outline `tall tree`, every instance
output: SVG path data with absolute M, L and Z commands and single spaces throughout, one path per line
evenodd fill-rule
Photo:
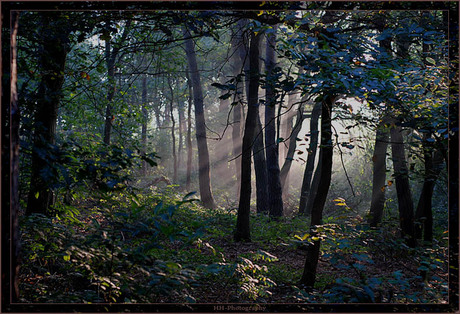
M 276 37 L 274 33 L 276 32 L 276 26 L 273 26 L 273 32 L 267 34 L 266 56 L 265 63 L 265 67 L 267 75 L 265 112 L 265 128 L 266 152 L 269 204 L 269 214 L 273 217 L 279 217 L 283 215 L 283 206 L 278 151 L 279 146 L 276 138 L 275 111 L 277 102 L 277 98 L 275 86 L 276 76 L 275 70 L 276 58 L 275 51 Z
M 211 189 L 210 172 L 209 155 L 207 143 L 204 109 L 203 98 L 200 75 L 197 64 L 194 43 L 188 30 L 184 28 L 185 47 L 187 58 L 188 67 L 190 70 L 190 75 L 193 88 L 193 101 L 195 109 L 196 136 L 197 140 L 198 152 L 199 176 L 199 182 L 201 199 L 205 207 L 210 208 L 214 208 L 216 207 Z
M 281 158 L 280 163 L 283 159 L 284 161 L 280 171 L 280 176 L 281 184 L 283 192 L 283 199 L 285 199 L 289 192 L 289 176 L 290 170 L 297 145 L 297 137 L 302 127 L 302 124 L 304 120 L 303 109 L 303 103 L 299 104 L 297 111 L 292 109 L 297 98 L 295 93 L 291 92 L 288 97 L 288 101 L 287 110 L 289 110 L 285 115 L 283 133 L 281 136 L 285 139 L 289 138 L 289 141 L 287 142 L 287 146 L 282 145 L 280 148 L 284 147 L 286 149 L 280 150 Z M 293 125 L 295 116 L 296 117 L 295 124 Z
M 142 104 L 141 106 L 142 114 L 141 139 L 141 153 L 144 154 L 146 153 L 147 139 L 147 128 L 149 117 L 147 109 L 147 75 L 144 74 L 142 77 L 142 100 L 141 98 Z M 147 173 L 147 164 L 144 160 L 142 163 L 142 174 L 145 176 Z
M 258 92 L 259 86 L 259 54 L 260 34 L 251 33 L 251 39 L 249 53 L 249 81 L 248 110 L 244 130 L 242 152 L 241 175 L 241 186 L 236 228 L 234 235 L 235 241 L 250 241 L 250 211 L 251 189 L 251 154 L 255 132 L 257 118 L 259 114 Z
M 55 143 L 55 136 L 59 103 L 62 97 L 62 87 L 65 78 L 64 73 L 67 54 L 70 46 L 69 41 L 70 30 L 60 12 L 43 12 L 41 15 L 41 26 L 42 28 L 40 42 L 40 62 L 41 80 L 39 84 L 37 103 L 34 116 L 34 128 L 31 173 L 31 180 L 28 198 L 27 211 L 28 214 L 34 213 L 51 214 L 49 210 L 54 203 L 54 194 L 52 188 L 44 177 L 49 166 L 48 161 L 46 157 L 49 145 Z
M 400 225 L 403 238 L 407 238 L 407 243 L 411 248 L 416 246 L 414 223 L 414 208 L 411 190 L 409 182 L 409 174 L 407 166 L 404 145 L 404 141 L 402 133 L 402 129 L 397 120 L 393 118 L 392 122 L 392 126 L 390 130 L 392 155 L 394 171 L 396 189 L 398 201 L 399 215 Z
M 189 73 L 189 69 L 187 67 L 186 72 L 186 76 L 188 88 L 188 96 L 187 119 L 187 128 L 186 141 L 187 153 L 186 176 L 186 189 L 190 191 L 191 179 L 193 150 L 192 145 L 192 139 L 191 135 L 192 129 L 192 120 L 191 116 L 193 97 L 193 89 L 192 84 Z
M 243 95 L 243 85 L 240 81 L 243 66 L 242 57 L 238 54 L 242 51 L 245 51 L 242 32 L 243 32 L 241 23 L 238 23 L 233 29 L 231 43 L 232 55 L 231 60 L 232 76 L 235 78 L 236 92 L 234 103 L 232 107 L 233 114 L 232 131 L 233 153 L 235 165 L 237 182 L 237 196 L 239 199 L 239 192 L 241 181 L 241 155 L 242 149 L 241 145 L 242 139 L 241 134 L 242 128 L 241 123 L 243 111 L 242 97 Z
M 372 194 L 370 212 L 369 221 L 370 227 L 376 227 L 382 220 L 385 201 L 386 171 L 386 156 L 389 139 L 389 127 L 388 120 L 385 116 L 377 126 L 375 141 L 374 152 L 372 159 L 373 167 L 373 171 Z
M 177 181 L 178 161 L 177 163 L 176 145 L 175 124 L 176 124 L 174 116 L 174 106 L 173 108 L 174 100 L 174 94 L 173 81 L 172 81 L 170 76 L 168 76 L 168 84 L 170 91 L 170 108 L 169 113 L 170 111 L 171 127 L 172 151 L 173 157 L 173 182 L 176 183 Z
M 19 302 L 19 273 L 21 262 L 21 247 L 19 227 L 19 211 L 20 207 L 19 190 L 19 159 L 20 139 L 19 135 L 20 119 L 20 110 L 18 102 L 17 77 L 17 44 L 19 11 L 12 11 L 10 15 L 11 18 L 10 43 L 10 115 L 9 119 L 10 125 L 10 173 L 9 177 L 11 182 L 10 189 L 10 214 L 11 216 L 10 225 L 8 229 L 11 235 L 10 246 L 12 255 L 10 256 L 11 264 L 10 284 L 12 288 L 11 300 L 14 302 Z M 5 207 L 4 211 L 8 211 Z
M 106 27 L 103 33 L 105 40 L 105 58 L 107 70 L 107 79 L 108 83 L 107 98 L 107 103 L 105 115 L 104 138 L 104 144 L 110 144 L 111 140 L 111 133 L 112 125 L 114 117 L 113 112 L 113 100 L 115 93 L 116 88 L 115 73 L 115 68 L 119 54 L 121 46 L 125 41 L 130 29 L 131 24 L 131 20 L 128 20 L 125 26 L 121 37 L 118 43 L 113 44 L 111 35 L 112 29 L 112 22 L 109 17 L 106 21 Z
M 310 119 L 310 144 L 308 150 L 308 154 L 306 166 L 304 173 L 301 189 L 300 201 L 299 206 L 299 214 L 304 214 L 308 216 L 311 214 L 311 210 L 313 203 L 314 195 L 317 193 L 312 193 L 316 188 L 319 184 L 312 184 L 312 179 L 315 162 L 317 151 L 319 132 L 318 128 L 319 116 L 320 118 L 322 104 L 319 101 L 314 104 Z M 316 181 L 318 181 L 320 177 L 319 172 Z M 321 169 L 320 168 L 318 163 L 317 169 Z M 312 204 L 309 207 L 308 204 Z
M 322 217 L 323 211 L 330 185 L 332 172 L 333 153 L 332 136 L 332 124 L 331 119 L 332 107 L 335 101 L 335 97 L 324 93 L 322 101 L 322 107 L 321 114 L 322 118 L 321 125 L 321 142 L 319 158 L 320 176 L 318 184 L 318 188 L 313 203 L 313 208 L 311 214 L 310 234 L 312 235 L 312 238 L 316 236 L 315 226 L 322 224 Z M 300 282 L 308 286 L 313 287 L 316 279 L 316 275 L 321 243 L 320 240 L 316 240 L 312 244 L 308 246 L 306 260 L 302 277 Z

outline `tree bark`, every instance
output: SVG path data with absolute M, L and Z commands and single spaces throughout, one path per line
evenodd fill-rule
M 20 139 L 19 135 L 20 121 L 20 110 L 18 102 L 17 81 L 17 40 L 19 15 L 19 11 L 12 11 L 11 14 L 10 54 L 11 58 L 10 63 L 10 119 L 10 165 L 10 191 L 11 195 L 10 211 L 11 218 L 10 222 L 11 244 L 11 277 L 12 294 L 11 298 L 12 302 L 19 302 L 19 273 L 21 262 L 21 247 L 18 216 L 20 207 L 19 196 L 19 159 Z M 7 207 L 3 209 L 7 212 Z
M 388 120 L 384 117 L 377 127 L 375 140 L 374 153 L 372 158 L 373 166 L 373 172 L 372 195 L 369 220 L 368 221 L 371 227 L 377 227 L 382 221 L 385 199 L 386 173 L 386 155 L 389 139 Z
M 148 114 L 147 107 L 146 109 L 147 103 L 147 76 L 143 74 L 142 81 L 142 117 L 143 115 L 141 134 L 141 154 L 145 154 L 146 152 L 147 140 L 147 134 Z M 147 173 L 147 164 L 144 160 L 142 163 L 142 174 L 145 176 Z
M 189 76 L 189 70 L 187 67 L 186 74 L 187 81 L 188 87 L 188 95 L 187 122 L 187 132 L 186 137 L 187 155 L 186 178 L 186 188 L 188 192 L 190 189 L 191 181 L 192 161 L 192 157 L 193 151 L 192 147 L 191 128 L 192 130 L 191 112 L 193 99 L 192 94 L 193 90 L 192 89 L 192 83 Z
M 321 143 L 319 159 L 320 159 L 320 170 L 321 176 L 319 180 L 318 189 L 313 202 L 313 209 L 311 215 L 311 229 L 310 233 L 312 237 L 316 236 L 315 226 L 322 224 L 322 215 L 330 185 L 332 172 L 333 152 L 332 138 L 331 119 L 332 107 L 335 100 L 334 96 L 325 95 L 322 101 L 322 114 L 321 129 Z M 318 240 L 307 248 L 307 254 L 304 269 L 300 283 L 313 288 L 316 278 L 316 274 L 321 242 Z
M 232 130 L 233 156 L 235 164 L 237 182 L 237 198 L 239 198 L 239 192 L 241 181 L 241 163 L 242 141 L 241 128 L 242 114 L 243 106 L 242 108 L 243 83 L 236 80 L 236 95 L 234 101 L 236 104 L 232 106 L 233 113 Z M 242 30 L 238 23 L 238 28 L 233 33 L 231 44 L 234 52 L 231 59 L 232 75 L 235 78 L 241 74 L 243 65 L 241 56 L 237 53 L 245 50 L 243 45 Z
M 203 202 L 204 206 L 211 209 L 216 207 L 211 189 L 209 155 L 207 143 L 204 111 L 203 96 L 201 85 L 200 75 L 198 70 L 195 51 L 193 42 L 190 38 L 190 33 L 185 28 L 184 33 L 186 50 L 188 66 L 190 70 L 190 74 L 193 87 L 193 92 L 194 98 L 193 102 L 195 107 L 196 134 L 198 150 L 199 176 L 200 193 L 202 202 Z
M 281 136 L 284 140 L 282 145 L 280 147 L 280 154 L 281 156 L 280 161 L 283 165 L 281 169 L 280 176 L 283 193 L 283 199 L 286 199 L 289 193 L 289 173 L 296 147 L 297 143 L 297 136 L 301 129 L 302 123 L 304 118 L 303 115 L 303 109 L 302 104 L 298 106 L 297 115 L 297 120 L 293 126 L 295 115 L 296 117 L 296 112 L 292 109 L 294 102 L 295 104 L 296 97 L 294 93 L 290 93 L 288 97 L 288 105 L 287 105 L 289 112 L 284 115 L 284 123 L 282 123 L 283 129 L 283 133 Z M 286 139 L 289 138 L 286 146 Z
M 120 48 L 119 46 L 112 48 L 111 39 L 105 39 L 105 57 L 107 69 L 108 90 L 107 91 L 107 104 L 105 116 L 104 139 L 105 144 L 109 145 L 111 141 L 111 132 L 114 116 L 112 110 L 112 106 L 113 100 L 115 93 L 116 88 L 115 75 L 115 65 L 118 55 Z M 128 20 L 125 26 L 121 37 L 119 42 L 124 43 L 129 31 L 131 24 L 131 20 Z M 106 21 L 106 31 L 110 34 L 110 21 Z
M 285 138 L 289 137 L 289 143 L 288 141 L 287 151 L 283 165 L 281 169 L 280 174 L 281 183 L 283 191 L 283 195 L 287 196 L 289 191 L 289 174 L 292 163 L 297 146 L 297 141 L 298 135 L 302 127 L 304 119 L 303 108 L 304 104 L 302 102 L 298 108 L 297 113 L 297 117 L 294 125 L 291 131 L 292 122 L 291 118 L 288 119 L 288 123 L 289 128 L 286 128 L 285 134 Z
M 437 151 L 435 151 L 433 146 L 427 139 L 431 138 L 431 134 L 424 134 L 422 145 L 423 145 L 424 161 L 424 181 L 416 210 L 415 219 L 417 223 L 415 226 L 415 235 L 417 239 L 422 239 L 422 231 L 424 241 L 428 242 L 432 242 L 433 238 L 433 226 L 432 203 L 432 198 L 435 185 L 442 167 L 443 158 L 442 154 Z
M 43 29 L 41 33 L 42 39 L 41 53 L 39 62 L 41 71 L 41 80 L 39 85 L 37 106 L 34 116 L 34 129 L 31 172 L 31 180 L 26 213 L 30 214 L 35 213 L 50 215 L 50 208 L 54 203 L 54 194 L 48 182 L 43 178 L 42 173 L 49 166 L 45 152 L 49 150 L 48 145 L 55 143 L 55 135 L 58 112 L 58 106 L 62 96 L 62 86 L 64 82 L 64 74 L 66 58 L 68 51 L 68 39 L 69 33 L 68 28 L 64 25 L 59 13 L 49 13 L 43 15 L 42 20 Z
M 267 213 L 269 209 L 268 190 L 268 180 L 267 167 L 265 153 L 265 148 L 261 120 L 260 122 L 259 109 L 254 121 L 256 122 L 254 138 L 252 147 L 253 153 L 254 165 L 256 181 L 256 201 L 257 213 Z
M 283 211 L 282 190 L 281 186 L 279 162 L 278 150 L 279 146 L 276 140 L 275 113 L 276 105 L 276 98 L 274 70 L 276 62 L 275 49 L 276 39 L 274 34 L 267 34 L 266 56 L 265 65 L 267 76 L 266 98 L 265 111 L 265 128 L 266 150 L 267 175 L 268 183 L 269 209 L 270 217 L 279 217 L 283 216 Z M 276 31 L 276 27 L 272 28 Z
M 174 92 L 172 84 L 172 83 L 169 76 L 168 79 L 168 83 L 170 90 L 171 99 L 170 100 L 170 107 L 171 129 L 172 146 L 173 162 L 173 183 L 177 183 L 177 162 L 176 145 L 175 126 L 174 109 L 173 105 L 174 103 Z
M 410 247 L 415 247 L 416 243 L 414 225 L 414 208 L 411 191 L 409 183 L 408 172 L 406 162 L 404 145 L 402 133 L 402 128 L 396 124 L 395 120 L 390 131 L 391 137 L 392 158 L 393 160 L 394 172 L 397 196 L 398 200 L 399 216 L 401 231 L 402 232 L 401 237 L 406 239 L 407 245 Z
M 256 126 L 259 108 L 258 99 L 259 77 L 259 50 L 260 34 L 256 35 L 252 32 L 249 56 L 249 61 L 250 65 L 249 78 L 248 109 L 243 139 L 241 173 L 241 184 L 239 205 L 237 218 L 236 229 L 234 235 L 234 241 L 250 241 L 250 211 L 251 189 L 251 153 Z
M 299 207 L 299 214 L 307 215 L 308 217 L 311 213 L 311 210 L 313 203 L 314 196 L 316 195 L 316 188 L 318 185 L 318 181 L 320 177 L 319 173 L 320 165 L 318 164 L 317 168 L 318 176 L 315 172 L 315 177 L 312 184 L 312 179 L 315 162 L 318 143 L 318 137 L 319 133 L 318 128 L 319 117 L 321 113 L 322 103 L 317 101 L 314 106 L 311 114 L 310 123 L 310 142 L 306 166 L 302 183 L 300 200 Z M 310 206 L 307 205 L 310 203 Z

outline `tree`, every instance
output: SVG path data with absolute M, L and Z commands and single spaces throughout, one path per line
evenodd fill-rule
M 205 207 L 210 208 L 214 208 L 216 207 L 211 189 L 209 155 L 207 143 L 205 120 L 204 112 L 203 97 L 201 86 L 200 76 L 197 65 L 194 44 L 189 31 L 184 28 L 185 47 L 187 59 L 188 67 L 190 71 L 191 82 L 193 87 L 193 102 L 195 110 L 196 132 L 198 151 L 199 177 L 199 182 L 201 199 Z
M 317 184 L 312 184 L 311 180 L 313 173 L 315 162 L 318 143 L 318 135 L 319 137 L 318 125 L 319 117 L 321 113 L 321 102 L 316 102 L 313 108 L 310 119 L 310 144 L 308 150 L 308 154 L 307 161 L 302 183 L 300 199 L 299 208 L 299 214 L 303 214 L 309 216 L 311 213 L 311 205 L 307 206 L 310 201 L 312 205 L 313 204 L 310 200 L 313 200 L 316 193 L 312 193 L 312 188 L 316 190 Z
M 108 145 L 110 143 L 112 124 L 114 117 L 113 112 L 113 104 L 112 104 L 116 88 L 115 75 L 115 67 L 119 56 L 120 46 L 125 41 L 129 31 L 130 30 L 131 20 L 128 20 L 125 26 L 119 42 L 112 48 L 112 41 L 111 34 L 112 30 L 111 21 L 108 19 L 106 22 L 106 27 L 103 33 L 103 37 L 105 38 L 105 56 L 107 71 L 108 90 L 107 91 L 107 103 L 105 115 L 104 140 L 104 143 Z
M 64 82 L 64 72 L 67 54 L 70 46 L 69 37 L 71 31 L 61 13 L 57 12 L 48 12 L 41 15 L 42 20 L 41 43 L 40 49 L 41 53 L 40 58 L 41 82 L 40 80 L 37 105 L 34 117 L 34 127 L 31 174 L 31 180 L 27 208 L 27 213 L 30 214 L 34 213 L 51 214 L 50 209 L 54 202 L 54 194 L 49 180 L 46 178 L 49 167 L 47 159 L 47 153 L 49 145 L 55 144 L 55 136 L 59 102 L 62 96 L 62 86 Z
M 385 201 L 386 173 L 386 156 L 389 139 L 389 121 L 384 117 L 377 127 L 374 149 L 374 153 L 372 159 L 373 167 L 373 171 L 372 194 L 370 212 L 369 223 L 371 227 L 376 227 L 382 220 Z
M 275 114 L 275 110 L 277 102 L 275 83 L 277 79 L 275 71 L 276 58 L 275 53 L 276 35 L 275 37 L 276 27 L 273 27 L 273 32 L 267 33 L 267 40 L 265 66 L 267 74 L 266 99 L 265 108 L 265 128 L 266 150 L 266 156 L 268 179 L 269 211 L 270 216 L 275 217 L 279 217 L 283 215 L 283 210 L 282 191 L 280 177 L 280 173 L 278 151 L 279 146 L 276 139 Z
M 245 125 L 242 149 L 241 176 L 241 185 L 237 221 L 234 236 L 235 241 L 250 241 L 250 211 L 251 189 L 251 154 L 256 128 L 257 119 L 259 112 L 258 94 L 259 82 L 259 52 L 260 34 L 255 35 L 251 32 L 251 39 L 249 53 L 249 66 L 250 64 L 249 79 L 248 110 Z
M 311 220 L 310 227 L 312 238 L 314 238 L 318 233 L 313 229 L 318 225 L 322 225 L 322 217 L 323 211 L 330 185 L 332 172 L 332 161 L 333 153 L 331 119 L 332 107 L 336 97 L 325 93 L 322 100 L 322 107 L 321 114 L 322 118 L 321 125 L 321 143 L 319 157 L 319 165 L 318 165 L 320 176 L 318 182 L 318 186 L 313 203 L 313 208 L 311 214 Z M 303 273 L 300 282 L 308 286 L 313 286 L 315 282 L 321 242 L 317 238 L 307 249 L 307 255 Z

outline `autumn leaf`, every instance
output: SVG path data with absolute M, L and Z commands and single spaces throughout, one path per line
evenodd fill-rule
M 388 186 L 391 186 L 393 183 L 393 181 L 389 180 L 388 182 Z

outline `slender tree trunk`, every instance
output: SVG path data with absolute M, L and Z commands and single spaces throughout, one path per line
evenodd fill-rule
M 435 185 L 442 167 L 443 157 L 439 151 L 435 151 L 433 145 L 426 139 L 431 138 L 431 134 L 424 134 L 423 144 L 425 174 L 424 181 L 416 210 L 415 219 L 419 223 L 415 225 L 415 235 L 417 239 L 421 239 L 423 230 L 423 240 L 431 243 L 433 239 L 433 226 L 432 203 L 432 198 Z
M 241 164 L 242 140 L 241 129 L 242 113 L 243 109 L 242 105 L 243 83 L 238 81 L 235 82 L 236 86 L 236 93 L 235 100 L 236 104 L 232 106 L 233 114 L 232 130 L 233 152 L 233 156 L 235 164 L 237 183 L 237 198 L 239 198 L 240 187 L 241 183 Z M 243 44 L 242 31 L 238 23 L 238 28 L 233 32 L 232 41 L 232 49 L 234 52 L 231 59 L 232 74 L 235 79 L 241 72 L 243 65 L 241 56 L 238 55 L 237 52 L 245 51 Z
M 10 173 L 9 177 L 11 181 L 10 189 L 11 193 L 10 200 L 11 201 L 9 210 L 11 215 L 10 226 L 9 231 L 11 235 L 11 250 L 12 256 L 10 256 L 11 264 L 11 282 L 9 282 L 12 287 L 12 293 L 11 298 L 12 302 L 19 302 L 19 273 L 21 262 L 21 247 L 18 218 L 20 206 L 19 203 L 19 158 L 20 140 L 19 136 L 20 118 L 20 110 L 18 102 L 17 81 L 17 41 L 19 14 L 18 11 L 11 11 L 10 58 L 11 56 L 10 65 L 10 118 L 9 116 L 10 124 Z M 8 211 L 6 207 L 4 211 Z M 7 204 L 10 202 L 4 202 Z
M 370 227 L 377 227 L 382 221 L 385 199 L 386 173 L 386 155 L 389 139 L 388 119 L 384 117 L 377 127 L 375 140 L 374 153 L 372 158 L 373 166 L 373 172 L 372 195 L 369 220 Z
M 322 106 L 321 102 L 317 102 L 314 106 L 311 114 L 310 123 L 310 142 L 306 166 L 302 183 L 300 200 L 299 209 L 299 214 L 304 214 L 308 216 L 311 214 L 311 209 L 313 204 L 313 200 L 316 194 L 316 188 L 318 185 L 318 181 L 320 177 L 319 173 L 320 165 L 317 166 L 317 170 L 318 176 L 315 172 L 315 177 L 312 184 L 311 182 L 315 163 L 317 149 L 318 143 L 318 124 Z M 310 203 L 310 206 L 307 205 Z
M 414 208 L 411 191 L 409 183 L 408 172 L 406 162 L 404 145 L 401 126 L 393 125 L 390 131 L 391 139 L 392 157 L 393 161 L 396 189 L 398 201 L 399 215 L 401 231 L 402 232 L 401 236 L 407 240 L 407 245 L 411 247 L 415 247 L 416 243 L 414 225 Z M 396 121 L 392 123 L 395 124 Z
M 288 144 L 286 156 L 280 174 L 281 183 L 283 190 L 283 195 L 287 196 L 289 189 L 288 184 L 289 186 L 289 174 L 292 163 L 297 145 L 297 137 L 301 129 L 304 120 L 303 109 L 303 103 L 299 105 L 297 112 L 297 116 L 295 124 L 292 129 L 289 126 L 289 131 L 287 127 L 285 133 L 286 138 L 290 136 Z M 292 121 L 289 117 L 287 125 L 292 126 Z M 291 134 L 288 133 L 291 132 Z
M 177 164 L 178 169 L 180 169 L 182 164 L 183 158 L 184 138 L 184 133 L 186 128 L 185 126 L 184 107 L 184 103 L 180 102 L 178 106 L 179 127 L 179 135 L 178 156 L 178 166 Z
M 234 235 L 235 241 L 250 241 L 250 211 L 251 189 L 251 153 L 256 126 L 259 108 L 258 99 L 259 77 L 259 50 L 260 34 L 251 33 L 251 41 L 249 55 L 250 70 L 249 73 L 250 80 L 249 81 L 248 110 L 243 138 L 241 176 L 241 185 L 240 196 L 236 228 Z
M 292 108 L 297 98 L 294 93 L 290 93 L 288 97 L 288 103 L 287 107 L 289 112 L 284 115 L 283 132 L 281 136 L 284 140 L 283 145 L 280 146 L 280 153 L 281 157 L 279 162 L 283 164 L 281 171 L 280 176 L 283 193 L 283 199 L 287 199 L 289 192 L 289 171 L 291 166 L 297 143 L 296 139 L 299 132 L 300 132 L 303 120 L 303 107 L 301 104 L 298 108 L 297 113 L 297 119 L 295 124 L 293 127 L 294 119 L 296 112 Z M 286 139 L 289 138 L 286 146 Z
M 147 140 L 147 134 L 148 114 L 147 107 L 146 109 L 147 103 L 147 76 L 143 74 L 142 81 L 142 113 L 143 117 L 141 135 L 141 154 L 145 154 L 146 152 Z M 142 163 L 142 174 L 145 176 L 147 173 L 147 164 L 144 160 Z
M 254 136 L 255 136 L 252 147 L 253 151 L 254 167 L 255 171 L 256 183 L 256 201 L 257 213 L 267 213 L 269 209 L 268 188 L 268 180 L 267 167 L 265 155 L 265 148 L 263 136 L 262 125 L 260 119 L 259 112 L 257 112 L 256 119 L 255 123 L 256 123 Z
M 116 54 L 112 52 L 111 46 L 110 39 L 105 40 L 105 55 L 107 70 L 108 89 L 107 94 L 107 103 L 105 116 L 104 139 L 105 144 L 109 145 L 111 140 L 111 134 L 112 124 L 114 117 L 112 111 L 112 104 L 115 92 L 116 84 L 114 75 L 115 69 L 115 64 Z
M 266 150 L 267 174 L 268 181 L 269 209 L 269 213 L 271 217 L 279 217 L 283 216 L 283 211 L 282 190 L 281 186 L 279 162 L 278 150 L 279 146 L 276 140 L 275 113 L 276 105 L 276 98 L 274 70 L 276 62 L 275 48 L 276 40 L 274 33 L 267 35 L 266 56 L 265 64 L 267 75 L 266 100 L 265 111 L 265 128 Z M 276 27 L 273 28 L 276 32 Z
M 168 83 L 170 90 L 171 97 L 170 104 L 170 109 L 171 129 L 172 146 L 173 162 L 173 183 L 177 183 L 177 163 L 176 144 L 175 127 L 174 108 L 173 106 L 174 102 L 174 92 L 172 84 L 169 77 L 168 78 Z
M 32 152 L 31 179 L 27 208 L 27 214 L 36 213 L 51 215 L 50 208 L 54 202 L 54 194 L 48 182 L 42 177 L 42 173 L 48 166 L 48 162 L 42 151 L 48 151 L 48 145 L 55 143 L 55 134 L 58 111 L 58 106 L 62 96 L 62 86 L 64 82 L 64 72 L 68 46 L 68 37 L 69 33 L 66 27 L 64 27 L 59 13 L 43 14 L 42 44 L 40 60 L 41 78 L 38 95 L 37 105 L 34 117 L 34 140 Z M 59 29 L 56 25 L 62 25 Z
M 322 215 L 330 185 L 332 172 L 333 152 L 332 138 L 331 119 L 332 107 L 336 97 L 325 95 L 325 98 L 322 102 L 322 108 L 321 137 L 320 158 L 321 175 L 319 182 L 318 189 L 313 202 L 313 209 L 311 215 L 311 232 L 312 237 L 317 235 L 317 233 L 314 229 L 316 225 L 322 224 Z M 316 275 L 321 243 L 319 239 L 307 248 L 307 255 L 303 273 L 301 279 L 301 283 L 307 286 L 313 287 L 316 279 Z
M 184 33 L 188 66 L 190 70 L 190 74 L 192 82 L 193 88 L 195 112 L 196 132 L 198 150 L 199 168 L 199 180 L 201 199 L 205 207 L 210 208 L 214 208 L 216 207 L 211 189 L 209 155 L 206 136 L 206 131 L 204 111 L 203 100 L 203 93 L 202 93 L 200 76 L 197 65 L 194 44 L 191 38 L 188 30 L 185 30 Z
M 192 126 L 191 115 L 192 103 L 193 99 L 192 95 L 192 83 L 189 76 L 189 71 L 187 67 L 186 75 L 188 87 L 189 95 L 188 99 L 187 120 L 187 132 L 186 136 L 187 156 L 186 179 L 186 188 L 188 192 L 190 189 L 191 182 L 192 160 L 192 156 L 193 152 L 192 147 L 192 141 L 191 132 Z

